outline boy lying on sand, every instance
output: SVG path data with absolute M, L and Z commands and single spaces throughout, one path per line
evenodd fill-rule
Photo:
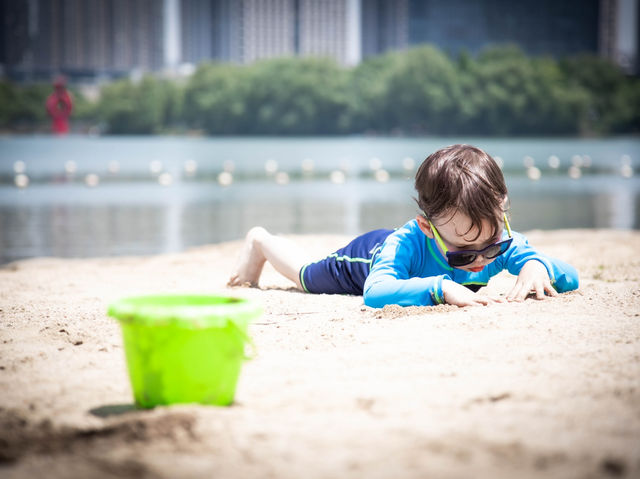
M 255 227 L 248 232 L 236 271 L 229 280 L 230 287 L 247 284 L 257 286 L 265 262 L 269 261 L 278 272 L 294 282 L 298 289 L 311 293 L 363 295 L 366 306 L 382 307 L 388 304 L 425 306 L 446 303 L 460 306 L 483 305 L 504 300 L 476 293 L 493 276 L 505 269 L 517 276 L 517 281 L 505 298 L 510 301 L 523 301 L 530 293 L 539 299 L 578 289 L 578 273 L 572 266 L 534 250 L 523 235 L 511 230 L 506 214 L 507 190 L 502 172 L 492 157 L 478 148 L 468 145 L 453 145 L 432 153 L 421 165 L 416 174 L 415 187 L 418 194 L 417 203 L 423 213 L 396 230 L 374 230 L 358 237 L 346 246 L 318 261 L 311 262 L 292 241 L 272 235 L 263 228 Z

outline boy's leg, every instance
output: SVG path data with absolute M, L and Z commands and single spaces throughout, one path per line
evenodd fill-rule
M 243 248 L 235 271 L 228 281 L 228 286 L 240 286 L 248 283 L 252 286 L 257 286 L 266 260 L 281 274 L 295 283 L 298 289 L 303 290 L 299 277 L 299 272 L 303 265 L 307 263 L 304 253 L 295 243 L 287 239 L 273 235 L 261 227 L 254 227 L 247 234 Z

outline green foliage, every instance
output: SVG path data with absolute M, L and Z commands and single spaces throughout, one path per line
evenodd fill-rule
M 327 59 L 295 58 L 262 61 L 248 66 L 217 63 L 203 63 L 188 80 L 171 80 L 145 76 L 138 82 L 119 80 L 103 87 L 98 103 L 89 102 L 77 91 L 72 90 L 74 101 L 73 119 L 88 123 L 101 122 L 110 134 L 146 134 L 194 129 L 213 135 L 237 134 L 278 135 L 350 134 L 363 132 L 453 135 L 567 135 L 640 133 L 640 78 L 626 76 L 618 67 L 605 60 L 589 55 L 583 55 L 558 61 L 550 58 L 530 58 L 515 46 L 498 46 L 486 49 L 475 58 L 464 52 L 454 59 L 432 46 L 422 46 L 403 52 L 395 52 L 365 60 L 354 68 L 344 68 Z M 0 84 L 0 128 L 20 130 L 49 127 L 44 102 L 53 89 L 50 85 L 17 86 L 3 80 Z
M 617 113 L 616 118 L 612 122 L 609 131 L 616 133 L 640 133 L 640 81 L 627 81 L 622 87 L 615 92 L 613 103 L 613 107 Z
M 407 131 L 422 133 L 452 133 L 452 120 L 460 99 L 461 91 L 455 67 L 448 57 L 431 46 L 427 46 L 414 49 L 407 52 L 398 68 L 392 73 L 388 81 L 386 97 L 387 107 L 387 112 L 393 120 L 394 127 Z
M 349 76 L 349 80 L 347 96 L 351 126 L 352 130 L 357 131 L 371 130 L 381 132 L 388 131 L 394 127 L 395 109 L 389 99 L 389 78 L 393 76 L 402 63 L 404 54 L 400 53 L 387 53 L 387 54 L 367 59 L 358 65 Z
M 348 128 L 346 87 L 348 78 L 348 73 L 330 61 L 315 59 L 280 59 L 260 62 L 250 67 L 220 64 L 205 64 L 198 69 L 186 86 L 184 108 L 186 122 L 196 128 L 203 129 L 211 134 L 325 134 L 346 132 Z
M 581 121 L 587 109 L 587 96 L 583 89 L 568 84 L 556 62 L 547 58 L 529 59 L 517 47 L 499 47 L 487 50 L 479 55 L 477 62 L 469 59 L 464 61 L 463 88 L 465 95 L 463 103 L 469 102 L 469 107 L 461 106 L 460 111 L 465 112 L 461 126 L 463 131 L 485 134 L 513 135 L 568 134 L 579 133 Z
M 16 113 L 16 104 L 14 100 L 17 95 L 15 86 L 7 81 L 0 81 L 0 128 L 8 128 L 13 124 Z
M 229 134 L 238 132 L 248 114 L 246 97 L 249 89 L 248 77 L 246 68 L 229 64 L 205 64 L 201 65 L 188 82 L 184 94 L 184 118 L 187 124 L 194 128 L 203 129 L 212 134 Z
M 248 110 L 253 120 L 243 125 L 248 133 L 265 134 L 333 134 L 347 132 L 349 127 L 347 94 L 348 73 L 331 61 L 322 59 L 281 59 L 257 63 L 252 69 L 249 78 L 250 88 L 246 97 Z
M 34 128 L 47 122 L 48 118 L 45 107 L 45 102 L 52 89 L 51 85 L 36 84 L 20 87 L 3 80 L 0 84 L 0 127 L 5 128 L 16 128 L 20 129 L 29 128 Z
M 73 103 L 73 107 L 71 117 L 71 121 L 80 120 L 80 121 L 93 123 L 98 120 L 98 108 L 97 102 L 93 102 L 88 99 L 78 90 L 70 86 L 69 90 Z
M 102 91 L 98 109 L 109 133 L 118 134 L 147 134 L 159 132 L 165 124 L 167 112 L 167 106 L 170 100 L 170 96 L 166 81 L 158 80 L 151 76 L 145 76 L 138 84 L 128 80 L 120 80 L 106 86 Z
M 581 55 L 576 57 L 562 61 L 560 65 L 570 85 L 576 88 L 580 88 L 588 92 L 588 115 L 585 119 L 587 129 L 599 133 L 610 133 L 638 131 L 638 118 L 640 114 L 638 101 L 640 82 L 637 78 L 626 78 L 617 66 L 604 59 L 588 55 Z

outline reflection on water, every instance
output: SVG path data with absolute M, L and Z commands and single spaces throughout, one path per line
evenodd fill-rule
M 89 198 L 98 192 L 81 186 L 38 185 L 12 204 L 0 203 L 0 262 L 34 256 L 76 257 L 150 254 L 179 251 L 189 247 L 241 238 L 251 226 L 261 225 L 277 233 L 333 233 L 354 235 L 376 228 L 399 226 L 417 214 L 411 181 L 398 180 L 382 184 L 369 180 L 355 180 L 343 185 L 334 185 L 326 181 L 299 182 L 283 186 L 258 182 L 248 182 L 224 189 L 216 185 L 177 185 L 169 189 L 154 185 L 141 196 L 147 186 L 134 184 L 102 185 L 101 198 Z M 640 228 L 640 199 L 638 183 L 614 179 L 607 184 L 600 179 L 599 193 L 583 187 L 580 192 L 515 182 L 511 192 L 511 213 L 514 230 L 569 228 Z M 67 196 L 59 195 L 60 188 L 69 190 Z M 621 181 L 625 188 L 615 187 Z
M 33 256 L 75 257 L 154 254 L 179 251 L 189 247 L 242 238 L 250 226 L 261 225 L 274 232 L 286 234 L 336 233 L 354 236 L 372 229 L 398 227 L 417 214 L 411 172 L 403 164 L 403 160 L 454 142 L 450 139 L 381 139 L 359 138 L 331 139 L 209 139 L 197 142 L 186 139 L 97 139 L 75 138 L 59 141 L 37 137 L 34 141 L 0 139 L 0 263 Z M 523 141 L 505 140 L 475 141 L 496 156 L 501 154 L 510 195 L 512 223 L 515 230 L 571 228 L 640 228 L 640 178 L 639 174 L 640 140 L 531 140 Z M 577 151 L 588 156 L 591 168 L 585 168 L 579 179 L 570 179 L 566 172 Z M 277 184 L 277 175 L 265 174 L 263 158 L 278 153 L 279 170 L 288 172 L 283 184 Z M 232 184 L 224 187 L 215 180 L 229 158 L 235 159 Z M 534 155 L 542 177 L 537 181 L 530 180 L 522 163 L 525 155 Z M 14 184 L 15 161 L 25 162 L 20 165 L 30 180 L 27 188 L 19 189 Z M 164 187 L 149 170 L 150 158 L 171 175 Z M 374 159 L 391 173 L 388 181 L 376 181 L 370 169 Z M 315 169 L 312 175 L 301 174 L 300 165 L 315 155 Z M 77 170 L 74 178 L 65 177 L 65 161 L 73 160 Z M 97 186 L 87 187 L 85 174 L 94 171 L 99 179 Z M 329 173 L 340 169 L 344 183 L 331 183 Z M 197 165 L 197 174 L 188 177 L 182 169 L 184 164 Z M 552 153 L 563 166 L 555 169 L 545 163 Z M 119 173 L 107 173 L 107 166 L 118 158 Z M 620 175 L 620 164 L 628 164 L 632 175 Z M 351 152 L 351 160 L 345 160 L 345 152 Z M 380 159 L 370 157 L 376 151 Z

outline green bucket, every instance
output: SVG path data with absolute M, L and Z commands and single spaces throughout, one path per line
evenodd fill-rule
M 111 304 L 108 309 L 108 315 L 115 318 L 121 323 L 126 359 L 136 405 L 144 408 L 179 403 L 196 403 L 214 405 L 230 405 L 233 401 L 237 382 L 245 355 L 245 344 L 250 341 L 247 332 L 249 322 L 261 314 L 261 309 L 247 300 L 229 297 L 194 295 L 165 295 L 127 298 Z

